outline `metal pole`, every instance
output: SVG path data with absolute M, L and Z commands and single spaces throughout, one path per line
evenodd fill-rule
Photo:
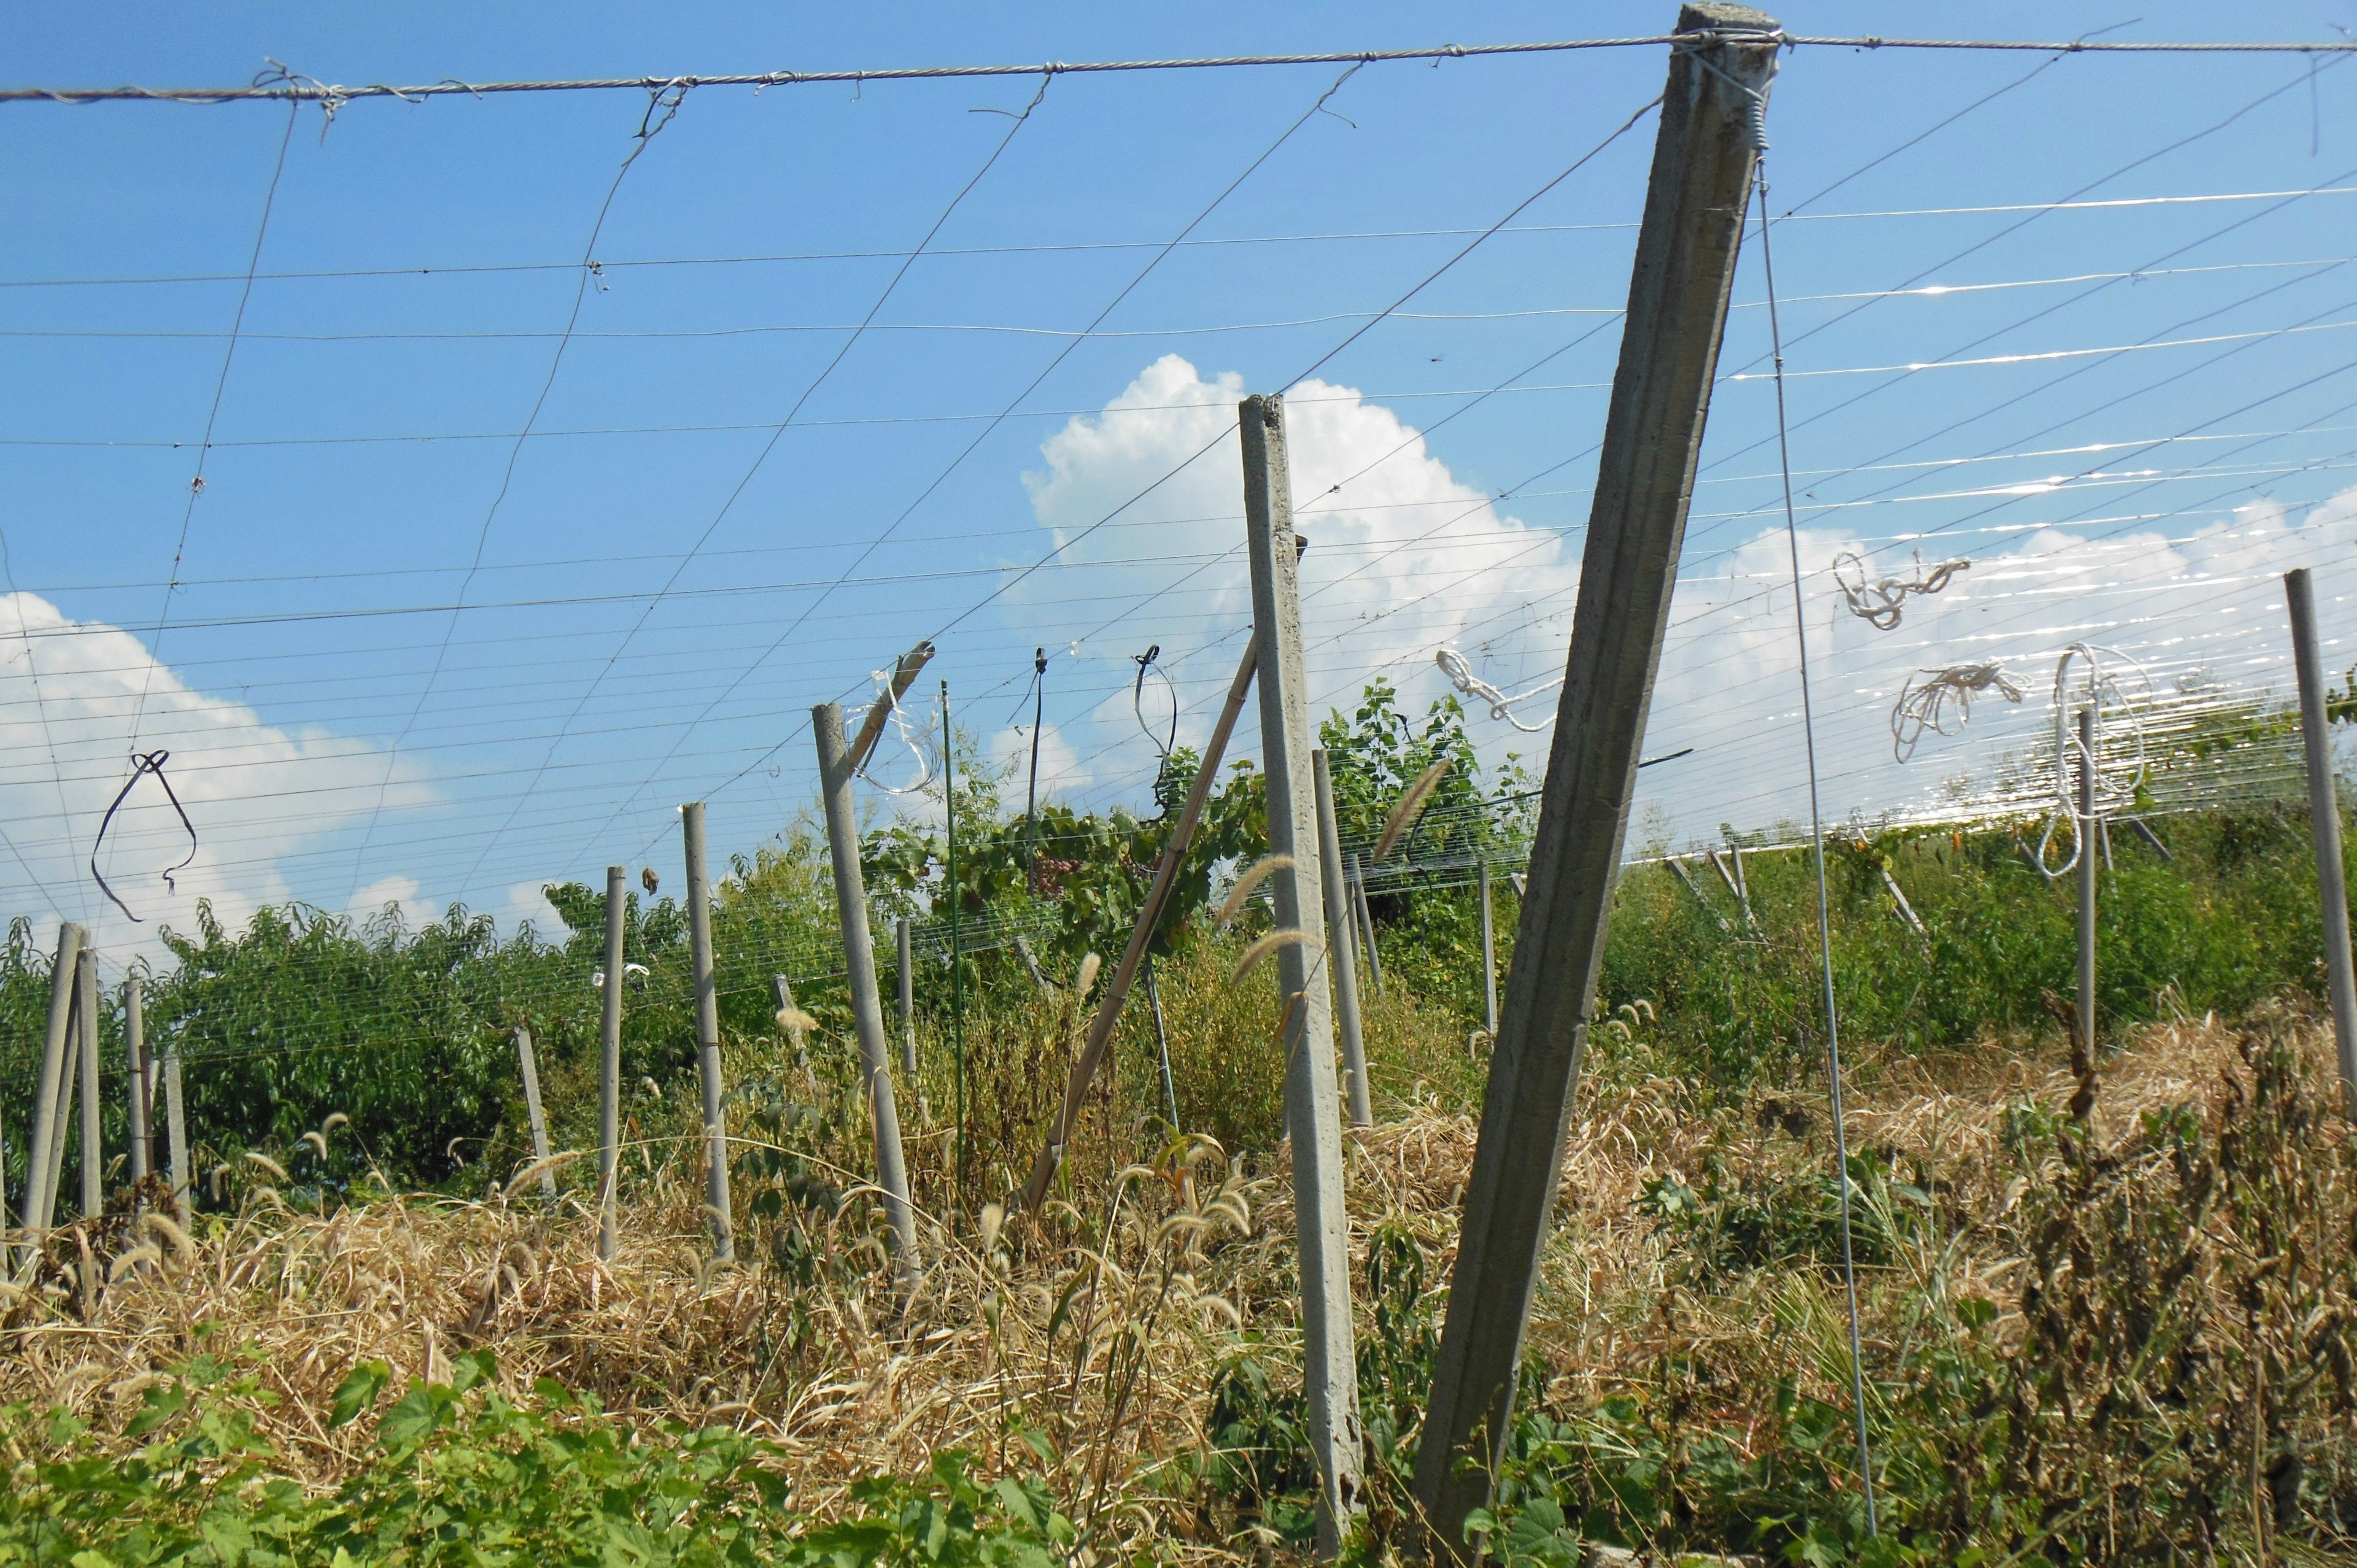
M 521 1024 L 513 1030 L 535 1162 L 547 1162 L 551 1157 L 552 1150 L 539 1089 L 534 1044 L 530 1028 Z M 558 1196 L 554 1169 L 544 1168 L 540 1175 L 540 1185 L 544 1197 L 552 1201 Z
M 1359 1466 L 1362 1442 L 1359 1418 L 1334 1036 L 1329 988 L 1317 972 L 1324 958 L 1312 943 L 1301 942 L 1279 949 L 1276 961 L 1285 1013 L 1286 1104 L 1295 1197 L 1309 1447 L 1319 1475 L 1318 1554 L 1330 1561 L 1361 1505 Z M 1276 926 L 1306 933 L 1314 930 L 1324 906 L 1318 819 L 1298 594 L 1298 551 L 1294 528 L 1281 396 L 1247 397 L 1239 406 L 1247 536 L 1260 679 L 1259 695 L 1270 853 L 1287 861 L 1270 881 Z
M 83 928 L 70 921 L 60 924 L 52 973 L 52 983 L 41 1070 L 29 1134 L 27 1194 L 22 1215 L 27 1230 L 37 1232 L 48 1229 L 55 1196 L 47 1188 L 59 1092 L 67 1082 L 68 1053 L 79 955 L 87 938 Z M 31 1260 L 35 1244 L 29 1240 L 20 1253 L 20 1263 Z
M 1676 30 L 1707 36 L 1672 48 L 1619 359 L 1601 447 L 1567 660 L 1515 947 L 1504 993 L 1415 1482 L 1436 1555 L 1467 1558 L 1466 1517 L 1490 1498 L 1501 1445 L 1506 1441 L 1539 1259 L 1555 1209 L 1566 1134 L 1602 953 L 1650 700 L 1666 626 L 1755 162 L 1749 119 L 1774 70 L 1774 20 L 1745 6 L 1689 2 Z
M 599 1080 L 599 1258 L 611 1261 L 618 1250 L 618 1193 L 620 1121 L 620 1052 L 627 897 L 624 866 L 610 865 L 607 876 L 604 942 L 604 981 L 601 990 Z
M 127 1070 L 126 1096 L 130 1177 L 135 1188 L 145 1182 L 152 1172 L 151 1121 L 147 1066 L 144 1037 L 144 1018 L 140 986 L 135 977 L 126 977 L 122 984 Z
M 1144 961 L 1144 974 L 1157 1040 L 1159 1069 L 1166 1099 L 1166 1107 L 1171 1133 L 1175 1138 L 1181 1133 L 1166 1026 L 1150 951 Z
M 2305 568 L 2287 573 L 2285 579 L 2296 660 L 2330 1003 L 2340 1070 L 2343 1086 L 2344 1114 L 2357 1115 L 2357 979 L 2353 979 L 2349 910 L 2324 682 L 2309 574 Z
M 163 1061 L 167 1133 L 176 1221 L 186 1227 L 190 1218 L 189 1196 L 191 1185 L 183 1090 L 182 1057 L 177 1046 Z
M 2077 715 L 2080 747 L 2077 842 L 2079 850 L 2077 869 L 2078 1015 L 2081 1042 L 2091 1064 L 2094 1058 L 2096 1032 L 2096 853 L 2094 842 L 2094 710 L 2091 704 Z
M 1055 1120 L 1017 1198 L 1018 1208 L 1036 1209 L 1058 1168 L 1096 1067 L 1111 1043 L 1113 1032 L 1186 856 L 1257 667 L 1257 644 L 1247 647 L 1215 723 L 1146 896 L 1135 918 L 1130 939 L 1109 983 L 1104 987 L 1082 1049 L 1072 1069 Z
M 1328 752 L 1318 747 L 1311 756 L 1318 830 L 1321 879 L 1326 888 L 1326 929 L 1336 1018 L 1340 1027 L 1351 1122 L 1356 1129 L 1372 1126 L 1371 1092 L 1367 1073 L 1356 969 L 1355 913 L 1351 888 L 1343 871 Z
M 1491 1040 L 1494 1045 L 1499 1023 L 1492 890 L 1490 868 L 1485 854 L 1477 856 L 1485 1015 L 1485 1027 Z
M 902 1289 L 914 1288 L 918 1266 L 916 1232 L 894 1094 L 860 859 L 858 832 L 840 706 L 830 701 L 813 709 L 823 804 L 850 995 L 872 1119 L 877 1182 L 883 1194 Z
M 1356 853 L 1352 852 L 1348 858 L 1348 880 L 1355 904 L 1368 960 L 1370 974 L 1378 998 L 1384 996 L 1384 983 L 1373 921 L 1366 896 L 1364 875 Z
M 944 732 L 943 784 L 946 832 L 946 869 L 950 940 L 949 960 L 952 1006 L 952 1027 L 955 1085 L 954 1093 L 957 1190 L 962 1197 L 968 1183 L 965 1096 L 966 1091 L 959 876 L 954 793 L 954 736 L 950 709 L 949 683 L 944 678 L 940 684 Z
M 903 915 L 896 919 L 897 989 L 898 1018 L 901 1041 L 903 1072 L 914 1088 L 918 1083 L 919 1067 L 913 1014 L 913 976 L 911 920 Z
M 724 1086 L 716 1000 L 704 802 L 684 803 L 681 809 L 687 882 L 686 893 L 704 1129 L 706 1149 L 706 1201 L 716 1261 L 733 1260 L 733 1218 L 729 1185 L 728 1146 L 724 1108 Z

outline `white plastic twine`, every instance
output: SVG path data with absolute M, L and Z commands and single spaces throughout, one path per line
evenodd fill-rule
M 2053 691 L 2055 802 L 2038 844 L 2038 868 L 2050 882 L 2074 871 L 2099 822 L 2132 801 L 2149 771 L 2146 737 L 2136 703 L 2149 704 L 2152 693 L 2149 677 L 2140 665 L 2116 649 L 2076 642 L 2065 649 L 2058 661 Z M 2049 865 L 2050 848 L 2065 820 L 2072 825 L 2072 854 L 2060 865 Z M 2073 717 L 2082 706 L 2093 711 L 2093 750 L 2080 743 Z M 2092 811 L 2082 813 L 2074 787 L 2080 767 L 2093 779 Z M 2106 658 L 2132 671 L 2136 690 L 2132 693 L 2104 663 Z M 2083 662 L 2082 689 L 2074 701 L 2070 691 L 2073 659 Z M 2106 749 L 2125 750 L 2107 772 L 2103 760 Z M 2115 725 L 2124 731 L 2122 747 L 2106 746 Z
M 1459 651 L 1445 645 L 1436 653 L 1436 662 L 1458 692 L 1488 703 L 1491 718 L 1506 721 L 1523 733 L 1540 734 L 1553 722 L 1553 714 L 1539 724 L 1525 724 L 1512 712 L 1512 705 L 1559 685 L 1560 679 L 1549 679 L 1521 693 L 1511 695 L 1474 674 L 1469 660 Z
M 1892 710 L 1890 724 L 1896 761 L 1908 762 L 1925 732 L 1945 736 L 1959 732 L 1969 720 L 1972 698 L 1993 692 L 2010 703 L 2020 703 L 2027 693 L 1996 660 L 1919 671 L 1909 677 Z
M 909 748 L 918 766 L 919 776 L 912 783 L 898 788 L 883 783 L 869 771 L 875 749 L 858 769 L 857 776 L 886 793 L 896 796 L 913 795 L 928 789 L 935 779 L 931 757 L 909 732 L 894 682 L 895 671 L 881 670 L 870 672 L 879 687 L 878 694 L 889 703 L 890 718 L 899 741 Z
M 1915 570 L 1913 577 L 1885 576 L 1869 579 L 1867 564 L 1857 553 L 1845 551 L 1835 557 L 1832 572 L 1851 613 L 1880 630 L 1895 629 L 1901 621 L 1904 600 L 1912 596 L 1936 594 L 1945 587 L 1954 575 L 1969 569 L 1971 563 L 1964 558 L 1953 558 L 1925 568 L 1919 550 L 1914 555 Z

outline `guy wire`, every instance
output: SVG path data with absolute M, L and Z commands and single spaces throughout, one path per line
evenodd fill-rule
M 1858 1302 L 1852 1236 L 1851 1177 L 1848 1169 L 1838 1030 L 1838 1013 L 1831 953 L 1829 909 L 1802 572 L 1791 473 L 1781 329 L 1769 237 L 1768 188 L 1764 169 L 1764 148 L 1757 148 L 1755 165 L 1764 285 L 1770 330 L 1780 463 L 1795 607 L 1795 626 L 1811 812 L 1811 842 L 1827 1036 L 1828 1091 L 1837 1164 L 1842 1262 L 1846 1303 L 1854 1415 L 1867 1535 L 1878 1535 L 1872 1458 L 1864 1388 Z

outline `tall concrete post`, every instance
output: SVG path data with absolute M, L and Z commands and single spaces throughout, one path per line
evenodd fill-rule
M 913 1014 L 913 950 L 911 922 L 908 916 L 896 918 L 897 1001 L 903 1072 L 912 1087 L 917 1084 L 919 1069 Z
M 1357 976 L 1355 929 L 1356 918 L 1351 886 L 1344 874 L 1328 752 L 1321 747 L 1312 753 L 1326 920 L 1325 929 L 1337 1021 L 1340 1026 L 1351 1124 L 1360 1129 L 1372 1126 L 1372 1121 Z
M 534 1039 L 529 1026 L 520 1024 L 513 1030 L 535 1164 L 549 1161 L 553 1154 L 539 1088 Z M 553 1202 L 558 1195 L 554 1169 L 544 1166 L 538 1179 L 544 1197 Z
M 917 1236 L 892 1080 L 866 899 L 849 762 L 841 710 L 831 701 L 812 710 L 828 839 L 853 1012 L 873 1126 L 877 1182 L 884 1196 L 899 1277 L 904 1290 L 914 1286 L 918 1266 Z
M 1288 1026 L 1285 1032 L 1286 1117 L 1294 1179 L 1309 1443 L 1320 1479 L 1318 1531 L 1320 1554 L 1331 1559 L 1360 1505 L 1361 1435 L 1357 1400 L 1340 1112 L 1335 1083 L 1335 1047 L 1329 986 L 1319 972 L 1329 956 L 1314 941 L 1280 948 L 1276 961 Z M 1323 892 L 1298 593 L 1297 564 L 1281 397 L 1248 397 L 1240 404 L 1245 509 L 1258 660 L 1269 853 L 1287 859 L 1270 881 L 1276 927 L 1311 933 L 1321 928 Z
M 2352 979 L 2350 918 L 2324 681 L 2309 573 L 2304 567 L 2287 574 L 2285 580 L 2294 645 L 2331 1012 L 2346 1114 L 2357 1116 L 2357 980 Z
M 706 1204 L 716 1261 L 733 1260 L 733 1230 L 724 1092 L 705 826 L 705 803 L 698 801 L 681 806 L 687 882 L 686 893 L 706 1168 Z
M 619 1147 L 620 1133 L 620 1042 L 624 983 L 627 896 L 625 867 L 612 865 L 608 872 L 605 913 L 603 983 L 601 989 L 599 1077 L 599 1257 L 611 1261 L 619 1247 Z
M 170 1161 L 175 1219 L 184 1228 L 189 1223 L 191 1181 L 183 1087 L 182 1057 L 177 1047 L 163 1063 L 163 1083 L 165 1099 L 167 1154 Z
M 1501 1444 L 1510 1434 L 1514 1387 L 1542 1248 L 1554 1215 L 1562 1156 L 1650 702 L 1666 624 L 1756 158 L 1749 124 L 1775 68 L 1774 20 L 1742 5 L 1687 3 L 1677 31 L 1697 37 L 1673 48 L 1584 552 L 1573 629 L 1512 967 L 1508 976 L 1415 1484 L 1437 1552 L 1463 1559 L 1467 1514 L 1490 1499 Z
M 1499 1022 L 1492 886 L 1490 867 L 1485 854 L 1477 857 L 1477 869 L 1486 1030 L 1491 1041 L 1495 1041 Z

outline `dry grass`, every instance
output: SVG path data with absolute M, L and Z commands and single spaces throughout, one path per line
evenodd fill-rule
M 1065 1502 L 1105 1546 L 1201 1533 L 1190 1487 L 1212 1380 L 1247 1327 L 1282 1348 L 1291 1333 L 1290 1208 L 1280 1155 L 1247 1163 L 1202 1140 L 1079 1186 L 1036 1221 L 928 1226 L 924 1282 L 912 1301 L 896 1300 L 866 1208 L 742 1226 L 738 1267 L 706 1262 L 693 1167 L 640 1160 L 615 1261 L 596 1258 L 594 1220 L 575 1205 L 544 1209 L 534 1178 L 479 1203 L 399 1197 L 322 1214 L 294 1211 L 254 1169 L 233 1213 L 200 1218 L 188 1239 L 113 1219 L 89 1240 L 60 1231 L 41 1282 L 10 1306 L 0 1400 L 72 1407 L 102 1433 L 118 1430 L 147 1386 L 199 1351 L 246 1359 L 276 1402 L 256 1404 L 261 1428 L 306 1482 L 330 1484 L 364 1456 L 367 1424 L 328 1430 L 332 1391 L 359 1361 L 378 1359 L 405 1378 L 441 1379 L 457 1351 L 489 1345 L 515 1391 L 544 1376 L 593 1394 L 630 1421 L 730 1424 L 784 1444 L 804 1503 L 817 1508 L 863 1473 L 918 1471 L 936 1450 L 965 1447 L 992 1467 L 1037 1468 L 1020 1429 L 1052 1440 Z M 1655 1369 L 1673 1346 L 1708 1340 L 1715 1357 L 1762 1380 L 1797 1375 L 1831 1397 L 1846 1367 L 1834 1296 L 1822 1273 L 1767 1269 L 1705 1293 L 1639 1201 L 1650 1180 L 1823 1143 L 1824 1120 L 1814 1094 L 1772 1096 L 1705 1114 L 1686 1080 L 1650 1071 L 1641 1016 L 1584 1093 L 1564 1173 L 1562 1226 L 1548 1249 L 1532 1340 L 1551 1370 L 1550 1403 L 1582 1409 Z M 2035 1094 L 2059 1104 L 2077 1084 L 2065 1070 L 1994 1050 L 1886 1068 L 1856 1095 L 1851 1141 L 1941 1174 L 1943 1206 L 1992 1218 L 2009 1202 L 1997 1147 L 2003 1108 Z M 1355 1246 L 1385 1221 L 1409 1226 L 1444 1280 L 1475 1131 L 1469 1117 L 1411 1098 L 1353 1145 L 1349 1178 Z M 2210 1101 L 2242 1069 L 2234 1030 L 2192 1019 L 2146 1029 L 2104 1069 L 2095 1121 L 2113 1135 L 2160 1104 Z M 1870 1284 L 1869 1360 L 1907 1355 L 1904 1289 L 1972 1290 L 2013 1310 L 2019 1287 L 2016 1262 L 1975 1241 L 1939 1260 L 1902 1253 Z M 1060 1058 L 1067 1022 L 1041 1020 L 1040 1057 Z M 2325 1036 L 2301 1022 L 2302 1049 L 2325 1064 Z M 776 1242 L 792 1226 L 805 1247 L 791 1268 Z

